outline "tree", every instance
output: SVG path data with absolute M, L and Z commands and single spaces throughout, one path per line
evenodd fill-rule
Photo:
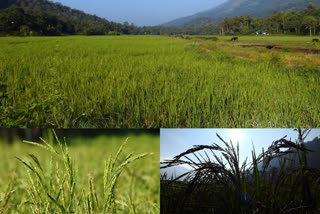
M 253 19 L 252 23 L 252 27 L 256 30 L 265 30 L 267 29 L 266 20 L 264 18 L 258 17 L 254 19 Z
M 5 32 L 17 32 L 20 30 L 20 26 L 25 24 L 28 18 L 23 9 L 21 8 L 13 7 L 11 7 L 4 10 L 0 13 L 0 31 Z
M 229 33 L 236 33 L 241 31 L 242 22 L 241 17 L 235 17 L 231 19 L 230 19 L 229 23 L 230 23 L 231 32 Z
M 300 34 L 300 32 L 302 16 L 298 13 L 294 11 L 291 11 L 287 13 L 288 21 L 287 25 L 290 32 L 294 31 L 296 35 L 297 34 Z
M 303 22 L 302 22 L 306 29 L 307 28 L 309 31 L 309 35 L 312 36 L 312 30 L 314 30 L 314 34 L 316 34 L 316 29 L 318 22 L 316 17 L 312 16 L 306 16 L 303 18 Z
M 252 17 L 248 16 L 244 16 L 243 19 L 245 21 L 247 28 L 250 28 L 251 24 L 253 20 Z
M 281 18 L 281 13 L 273 13 L 268 19 L 268 21 L 270 28 L 276 32 L 277 33 L 279 33 L 280 28 L 282 19 Z
M 24 36 L 28 36 L 33 33 L 32 32 L 32 31 L 29 26 L 25 25 L 21 25 L 20 28 L 20 35 Z
M 229 33 L 230 29 L 229 19 L 228 18 L 224 18 L 224 19 L 221 24 L 221 34 L 224 35 Z
M 305 9 L 300 12 L 305 15 L 310 15 L 315 16 L 317 13 L 317 9 L 313 4 L 309 4 Z

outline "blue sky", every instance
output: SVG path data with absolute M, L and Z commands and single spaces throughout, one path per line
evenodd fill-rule
M 89 0 L 52 0 L 52 1 L 61 3 L 64 5 L 81 10 L 85 12 L 105 18 L 111 21 L 114 21 L 122 23 L 126 21 L 139 26 L 148 25 L 156 25 L 164 23 L 180 17 L 191 15 L 195 13 L 210 9 L 227 0 Z
M 171 158 L 189 149 L 194 145 L 209 145 L 213 143 L 218 143 L 219 145 L 223 145 L 216 135 L 217 132 L 224 140 L 229 141 L 231 137 L 232 141 L 239 141 L 240 159 L 241 164 L 247 156 L 249 161 L 251 161 L 252 144 L 253 144 L 257 155 L 261 153 L 263 147 L 266 149 L 270 146 L 272 142 L 286 136 L 294 142 L 297 138 L 297 132 L 292 129 L 160 129 L 160 160 Z M 320 136 L 320 129 L 312 129 L 305 141 L 310 141 Z

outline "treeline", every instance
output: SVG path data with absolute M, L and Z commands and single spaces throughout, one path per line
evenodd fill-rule
M 239 16 L 231 18 L 225 18 L 220 25 L 220 34 L 224 35 L 233 34 L 253 34 L 258 31 L 267 32 L 273 34 L 283 34 L 306 35 L 317 35 L 320 31 L 320 7 L 316 7 L 313 5 L 309 5 L 308 7 L 298 12 L 297 11 L 277 12 L 274 13 L 270 16 L 265 18 L 257 17 L 256 18 L 249 16 Z
M 139 31 L 138 30 L 139 34 L 156 35 L 180 35 L 184 34 L 189 35 L 211 35 L 219 33 L 219 26 L 215 24 L 207 24 L 209 25 L 204 25 L 198 26 L 194 25 L 190 26 L 179 27 L 167 26 L 159 26 L 145 27 L 141 27 Z
M 271 16 L 267 17 L 238 16 L 231 18 L 226 18 L 219 23 L 210 18 L 200 18 L 196 20 L 192 24 L 180 27 L 164 26 L 144 27 L 139 30 L 140 34 L 173 35 L 181 34 L 194 35 L 211 35 L 215 34 L 228 35 L 248 35 L 265 32 L 271 34 L 281 34 L 304 35 L 317 35 L 320 31 L 320 8 L 310 4 L 304 9 L 297 11 L 275 12 Z

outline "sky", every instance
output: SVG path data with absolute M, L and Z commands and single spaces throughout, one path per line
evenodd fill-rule
M 277 140 L 287 135 L 287 139 L 291 139 L 294 143 L 298 135 L 293 129 L 160 129 L 160 161 L 167 159 L 171 159 L 175 156 L 193 147 L 193 145 L 211 145 L 212 143 L 216 143 L 222 146 L 224 145 L 216 135 L 217 132 L 225 141 L 239 142 L 240 164 L 248 157 L 248 161 L 251 162 L 251 152 L 254 145 L 257 156 L 260 154 L 263 147 L 266 151 L 273 141 Z M 320 137 L 320 129 L 312 129 L 305 141 L 306 142 L 310 141 L 317 137 Z
M 108 20 L 122 23 L 126 21 L 133 23 L 138 26 L 144 26 L 159 25 L 177 18 L 195 14 L 195 13 L 210 9 L 227 0 L 89 0 L 51 0 L 54 2 L 58 2 L 75 9 L 81 10 L 87 13 L 96 15 L 107 19 Z

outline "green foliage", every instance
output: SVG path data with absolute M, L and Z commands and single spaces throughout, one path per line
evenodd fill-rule
M 115 31 L 110 31 L 109 30 L 108 35 L 120 35 L 120 33 Z
M 64 6 L 62 4 L 44 0 L 10 0 L 0 6 L 0 35 L 9 35 L 32 36 L 39 35 L 43 36 L 66 35 L 72 35 L 76 34 L 87 35 L 104 35 L 111 31 L 120 32 L 124 34 L 131 34 L 137 31 L 137 27 L 133 25 L 128 25 L 112 22 L 94 15 L 89 15 L 81 11 Z
M 11 146 L 0 144 L 3 160 L 0 165 L 0 174 L 5 174 L 0 181 L 0 211 L 7 213 L 159 213 L 159 170 L 156 166 L 159 160 L 159 137 L 141 136 L 131 136 L 128 142 L 119 145 L 120 138 L 97 138 L 89 142 L 85 139 L 69 139 L 73 142 L 68 146 L 55 137 L 56 145 L 52 145 L 53 139 L 50 135 L 48 141 L 42 140 L 42 144 L 26 142 L 32 146 L 15 143 Z M 14 155 L 20 163 L 14 160 Z M 72 144 L 77 141 L 82 143 Z
M 226 18 L 220 23 L 221 33 L 224 34 L 255 34 L 257 30 L 262 30 L 268 33 L 277 34 L 282 34 L 309 35 L 316 34 L 320 31 L 319 26 L 320 8 L 310 6 L 298 12 L 292 10 L 284 12 L 276 12 L 269 16 L 265 18 L 260 17 L 256 18 L 248 16 L 238 16 L 231 18 Z

